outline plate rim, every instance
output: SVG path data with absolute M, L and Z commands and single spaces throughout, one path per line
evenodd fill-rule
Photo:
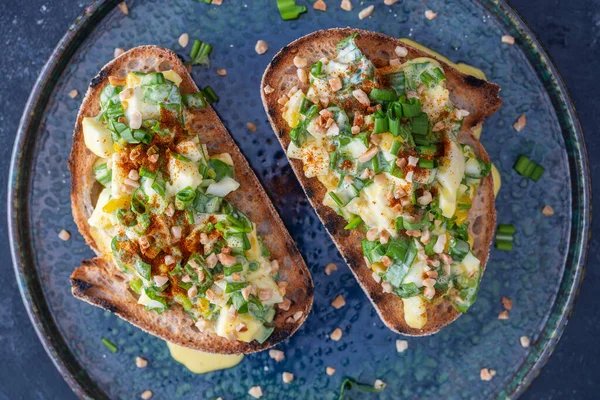
M 539 335 L 543 345 L 531 350 L 526 358 L 505 386 L 508 392 L 503 391 L 497 396 L 520 397 L 545 365 L 563 333 L 574 306 L 586 265 L 590 243 L 591 227 L 591 206 L 592 196 L 589 163 L 583 131 L 574 104 L 561 76 L 548 52 L 531 28 L 518 12 L 503 0 L 471 0 L 477 5 L 488 11 L 495 8 L 500 12 L 494 14 L 510 32 L 525 40 L 519 44 L 528 62 L 532 65 L 550 98 L 561 125 L 561 132 L 568 131 L 568 135 L 573 137 L 575 147 L 572 154 L 567 154 L 572 182 L 577 182 L 572 194 L 569 253 L 565 265 L 573 265 L 571 274 L 565 269 L 549 315 L 559 314 L 555 321 L 545 320 Z M 24 228 L 19 225 L 19 221 L 29 221 L 27 201 L 19 200 L 19 194 L 30 189 L 30 170 L 24 167 L 24 151 L 27 147 L 29 132 L 36 129 L 41 117 L 33 113 L 47 96 L 51 94 L 56 84 L 51 78 L 56 70 L 69 62 L 80 44 L 78 40 L 85 35 L 117 5 L 120 0 L 94 0 L 68 29 L 66 34 L 62 37 L 41 70 L 25 106 L 16 134 L 10 164 L 7 197 L 7 215 L 10 250 L 17 283 L 23 302 L 36 333 L 46 352 L 63 378 L 76 395 L 81 398 L 109 398 L 96 382 L 86 373 L 84 368 L 73 368 L 80 365 L 66 344 L 55 323 L 43 293 L 36 294 L 32 285 L 37 285 L 38 280 L 36 268 L 26 266 L 34 257 L 26 244 L 29 237 L 28 225 Z M 545 68 L 553 82 L 545 85 L 539 68 Z M 562 127 L 559 111 L 562 107 L 568 127 Z M 28 267 L 32 270 L 35 277 L 28 276 Z M 569 281 L 566 287 L 562 288 L 565 279 Z M 549 87 L 556 92 L 551 95 Z M 573 211 L 580 208 L 579 213 Z

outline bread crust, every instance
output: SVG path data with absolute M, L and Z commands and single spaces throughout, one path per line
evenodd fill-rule
M 432 56 L 401 41 L 379 33 L 349 28 L 335 28 L 313 32 L 292 42 L 277 53 L 263 75 L 261 89 L 263 104 L 273 129 L 285 152 L 290 142 L 288 124 L 282 119 L 282 105 L 278 104 L 278 99 L 293 87 L 307 89 L 308 84 L 302 84 L 297 77 L 292 58 L 298 56 L 307 59 L 309 66 L 321 58 L 335 56 L 337 42 L 352 34 L 357 33 L 356 44 L 377 68 L 388 66 L 390 58 L 396 57 L 394 48 L 401 46 L 407 49 L 409 59 Z M 308 178 L 304 175 L 301 160 L 288 159 L 311 204 L 356 278 L 387 327 L 395 332 L 410 336 L 423 336 L 435 333 L 458 318 L 461 314 L 447 301 L 440 301 L 427 304 L 428 323 L 420 330 L 408 326 L 405 321 L 402 301 L 397 295 L 383 293 L 381 286 L 372 279 L 372 271 L 365 266 L 360 243 L 365 235 L 357 230 L 348 231 L 343 229 L 347 222 L 332 209 L 322 204 L 327 189 L 315 178 Z M 462 129 L 458 136 L 459 142 L 473 146 L 476 156 L 485 161 L 489 161 L 489 157 L 482 145 L 471 133 L 473 128 L 481 124 L 501 106 L 502 102 L 498 95 L 500 90 L 499 86 L 462 73 L 438 58 L 445 72 L 451 99 L 459 108 L 468 110 L 470 114 L 464 119 Z M 495 229 L 496 219 L 492 178 L 490 174 L 482 180 L 469 213 L 469 231 L 475 240 L 473 250 L 485 269 Z M 268 85 L 275 90 L 268 94 L 264 90 Z
M 176 304 L 161 314 L 148 311 L 138 304 L 125 279 L 110 261 L 103 259 L 98 245 L 95 241 L 87 221 L 93 211 L 98 190 L 92 168 L 97 157 L 85 146 L 82 129 L 82 120 L 86 117 L 94 117 L 100 113 L 99 97 L 110 76 L 125 76 L 128 71 L 150 72 L 173 69 L 183 79 L 179 87 L 183 94 L 198 92 L 197 88 L 186 68 L 174 52 L 157 46 L 140 46 L 126 52 L 103 67 L 96 77 L 92 79 L 78 114 L 74 130 L 72 151 L 69 160 L 69 167 L 71 174 L 71 201 L 74 220 L 87 243 L 99 257 L 85 261 L 71 275 L 72 292 L 75 297 L 110 311 L 147 332 L 166 340 L 183 346 L 211 353 L 236 354 L 257 352 L 273 346 L 292 335 L 304 322 L 312 307 L 314 288 L 310 273 L 303 259 L 255 174 L 215 112 L 209 105 L 195 113 L 193 130 L 201 134 L 201 141 L 207 145 L 210 154 L 228 152 L 233 160 L 240 188 L 227 196 L 227 200 L 244 213 L 256 224 L 258 232 L 271 252 L 272 258 L 280 261 L 280 278 L 288 282 L 286 297 L 293 301 L 288 311 L 278 310 L 274 319 L 275 331 L 262 345 L 256 341 L 249 343 L 227 339 L 214 334 L 201 332 L 194 326 L 191 318 Z M 289 323 L 285 321 L 297 312 L 303 313 L 299 319 Z

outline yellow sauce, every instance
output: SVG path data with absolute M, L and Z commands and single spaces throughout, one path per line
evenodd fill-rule
M 485 73 L 480 69 L 470 65 L 462 63 L 455 63 L 451 61 L 446 57 L 413 40 L 406 38 L 401 38 L 400 40 L 408 45 L 418 49 L 438 59 L 443 61 L 461 72 L 478 78 L 483 80 L 487 80 Z M 494 184 L 494 195 L 497 196 L 501 186 L 501 177 L 499 172 L 493 163 L 491 171 Z M 482 132 L 482 124 L 472 129 L 473 135 L 478 139 L 480 139 Z
M 166 342 L 172 358 L 183 365 L 194 374 L 202 374 L 214 371 L 231 368 L 239 364 L 243 359 L 243 355 L 229 355 L 206 353 L 184 347 L 168 342 Z

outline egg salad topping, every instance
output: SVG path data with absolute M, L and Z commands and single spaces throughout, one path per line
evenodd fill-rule
M 323 58 L 311 66 L 307 91 L 293 88 L 283 100 L 283 117 L 291 129 L 287 156 L 302 160 L 305 176 L 318 179 L 328 190 L 322 204 L 330 207 L 347 220 L 346 230 L 359 229 L 365 233 L 362 248 L 365 262 L 373 272 L 373 279 L 380 283 L 384 292 L 393 293 L 404 299 L 404 313 L 407 325 L 421 329 L 427 322 L 426 303 L 448 299 L 459 312 L 465 312 L 476 298 L 481 274 L 481 264 L 471 250 L 473 241 L 468 232 L 468 214 L 481 179 L 490 172 L 491 164 L 478 159 L 471 147 L 458 142 L 457 137 L 468 111 L 457 108 L 450 99 L 443 68 L 436 60 L 428 58 L 410 59 L 403 63 L 396 59 L 388 66 L 377 69 L 356 45 L 355 36 L 350 36 L 337 44 L 337 57 L 330 59 Z M 406 54 L 406 49 L 398 47 L 396 54 Z
M 289 309 L 290 301 L 284 298 L 286 282 L 278 280 L 278 261 L 270 259 L 269 250 L 264 246 L 253 222 L 226 200 L 226 196 L 240 187 L 235 178 L 235 167 L 229 154 L 209 154 L 198 133 L 188 129 L 207 102 L 201 93 L 183 95 L 178 88 L 182 78 L 173 70 L 154 73 L 129 73 L 124 80 L 111 76 L 100 97 L 101 111 L 97 117 L 83 119 L 84 143 L 98 158 L 93 169 L 96 179 L 102 186 L 95 208 L 88 221 L 99 250 L 123 271 L 139 301 L 149 312 L 161 313 L 173 307 L 180 307 L 193 319 L 197 328 L 234 340 L 264 342 L 274 330 L 272 323 L 277 308 Z

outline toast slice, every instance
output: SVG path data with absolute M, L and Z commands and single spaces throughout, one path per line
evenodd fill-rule
M 278 103 L 278 99 L 285 95 L 294 87 L 305 89 L 309 84 L 300 82 L 293 61 L 296 56 L 306 59 L 308 67 L 324 57 L 329 58 L 336 55 L 336 43 L 354 34 L 358 34 L 354 41 L 366 57 L 371 60 L 376 68 L 388 67 L 390 58 L 396 57 L 395 48 L 400 45 L 408 50 L 407 59 L 422 57 L 432 58 L 429 54 L 383 34 L 350 28 L 335 28 L 315 32 L 295 40 L 277 53 L 265 71 L 261 86 L 263 104 L 273 129 L 285 152 L 290 144 L 290 128 L 282 115 L 283 105 Z M 402 298 L 390 293 L 383 293 L 381 286 L 373 280 L 371 269 L 366 268 L 360 243 L 366 236 L 358 230 L 344 230 L 347 221 L 332 209 L 322 203 L 328 189 L 315 177 L 307 178 L 303 172 L 303 161 L 289 158 L 290 163 L 313 207 L 358 281 L 386 325 L 395 332 L 412 336 L 420 336 L 432 334 L 454 321 L 461 314 L 447 301 L 434 302 L 427 305 L 427 324 L 421 329 L 412 328 L 405 323 Z M 458 108 L 468 110 L 470 114 L 465 118 L 458 139 L 460 143 L 472 146 L 478 158 L 486 162 L 490 162 L 488 154 L 471 132 L 500 107 L 502 102 L 498 96 L 499 86 L 462 73 L 453 68 L 442 60 L 438 60 L 443 67 L 446 75 L 446 86 L 450 92 L 450 98 Z M 492 178 L 489 174 L 481 182 L 468 216 L 469 232 L 474 239 L 472 249 L 484 269 L 487 260 L 495 229 L 496 214 L 495 210 Z M 269 93 L 264 92 L 269 87 Z
M 209 105 L 194 112 L 191 129 L 200 135 L 201 142 L 207 145 L 209 154 L 230 153 L 236 169 L 236 179 L 240 184 L 239 189 L 228 195 L 226 199 L 256 224 L 258 233 L 271 253 L 272 258 L 280 262 L 280 279 L 288 282 L 286 297 L 292 301 L 288 311 L 278 310 L 273 321 L 275 329 L 269 338 L 261 344 L 255 340 L 248 343 L 224 338 L 213 333 L 202 332 L 195 327 L 192 319 L 177 304 L 160 314 L 146 310 L 139 304 L 125 277 L 115 265 L 103 255 L 101 245 L 95 240 L 94 229 L 87 223 L 98 196 L 100 185 L 96 182 L 92 168 L 97 157 L 85 146 L 81 121 L 86 117 L 94 117 L 100 113 L 100 94 L 111 76 L 124 78 L 129 71 L 144 72 L 174 70 L 182 79 L 180 89 L 183 94 L 197 93 L 198 89 L 184 65 L 173 51 L 154 46 L 140 46 L 128 51 L 104 66 L 97 76 L 93 78 L 80 108 L 74 130 L 73 145 L 69 161 L 72 178 L 71 198 L 74 220 L 87 243 L 99 257 L 83 261 L 82 265 L 74 271 L 71 277 L 72 292 L 75 297 L 112 312 L 145 331 L 168 341 L 190 348 L 212 353 L 235 354 L 257 352 L 273 346 L 292 335 L 302 324 L 310 312 L 313 301 L 313 281 L 304 261 L 267 195 L 253 171 L 215 112 Z

